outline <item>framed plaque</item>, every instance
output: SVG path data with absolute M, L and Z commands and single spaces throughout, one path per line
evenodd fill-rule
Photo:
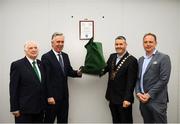
M 94 38 L 94 21 L 90 20 L 83 20 L 79 21 L 79 39 L 82 40 L 88 40 L 92 38 L 93 36 Z

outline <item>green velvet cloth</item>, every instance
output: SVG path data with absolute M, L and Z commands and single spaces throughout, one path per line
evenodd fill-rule
M 102 45 L 100 42 L 94 42 L 92 37 L 87 44 L 86 43 L 85 47 L 87 50 L 87 52 L 84 65 L 82 69 L 83 74 L 84 73 L 96 75 L 99 75 L 102 71 L 106 65 L 103 54 Z

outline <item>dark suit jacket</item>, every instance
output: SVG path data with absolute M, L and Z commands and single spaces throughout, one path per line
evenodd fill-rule
M 45 68 L 47 76 L 46 84 L 47 86 L 47 97 L 54 97 L 55 100 L 58 100 L 67 99 L 69 95 L 68 92 L 67 76 L 76 77 L 78 77 L 77 72 L 78 71 L 74 71 L 71 66 L 68 55 L 66 53 L 62 52 L 62 55 L 64 63 L 64 67 L 65 75 L 62 70 L 59 62 L 56 57 L 56 56 L 52 50 L 42 56 L 42 62 Z
M 41 112 L 45 107 L 45 84 L 44 86 L 45 78 L 44 71 L 40 61 L 38 60 L 37 59 L 37 63 L 41 73 L 41 83 L 39 80 L 34 71 L 32 66 L 26 57 L 12 63 L 10 69 L 10 90 L 10 110 L 11 112 L 19 110 L 20 112 L 25 113 L 31 113 L 29 114 L 37 113 Z
M 117 57 L 117 53 L 113 53 L 115 54 L 111 54 L 107 62 L 107 68 L 106 66 L 104 73 L 109 72 L 108 85 L 106 93 L 106 99 L 111 101 L 113 103 L 121 103 L 125 100 L 126 100 L 132 103 L 134 100 L 134 98 L 133 93 L 137 77 L 138 70 L 138 66 L 137 59 L 131 55 L 126 60 L 122 65 L 120 69 L 118 70 L 114 80 L 111 80 L 110 78 L 112 70 L 112 66 L 113 64 L 115 65 Z M 126 57 L 130 54 L 127 52 L 126 53 L 118 63 L 117 66 L 114 67 L 117 68 L 117 67 L 125 57 Z

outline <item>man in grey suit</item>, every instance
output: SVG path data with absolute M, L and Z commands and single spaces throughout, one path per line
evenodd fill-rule
M 171 64 L 169 56 L 160 52 L 157 51 L 156 47 L 157 43 L 156 36 L 157 35 L 150 33 L 144 35 L 143 40 L 143 44 L 146 54 L 140 58 L 138 63 L 139 65 L 139 72 L 135 90 L 136 91 L 136 95 L 140 102 L 140 109 L 142 117 L 143 117 L 144 123 L 167 123 L 167 102 L 169 101 L 168 96 L 168 92 L 167 85 L 169 80 L 171 69 Z

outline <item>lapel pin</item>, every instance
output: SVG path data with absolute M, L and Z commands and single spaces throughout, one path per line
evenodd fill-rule
M 153 64 L 157 64 L 157 61 L 154 61 Z

